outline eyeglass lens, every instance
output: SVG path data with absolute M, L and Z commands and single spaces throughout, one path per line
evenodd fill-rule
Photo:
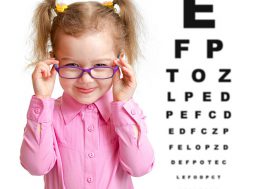
M 99 68 L 95 68 L 91 69 L 90 73 L 91 77 L 100 79 L 104 79 L 109 78 L 113 76 L 113 69 L 109 67 L 97 67 Z M 82 76 L 83 70 L 78 68 L 68 67 L 63 67 L 59 69 L 59 73 L 61 77 L 68 78 L 78 78 Z M 88 72 L 87 70 L 86 72 Z

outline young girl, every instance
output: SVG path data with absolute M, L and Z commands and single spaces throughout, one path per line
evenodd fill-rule
M 141 110 L 132 98 L 136 87 L 136 81 L 132 65 L 138 54 L 138 48 L 136 34 L 136 19 L 134 7 L 130 0 L 115 0 L 111 2 L 101 3 L 96 1 L 82 2 L 74 2 L 70 4 L 58 3 L 53 0 L 45 0 L 36 9 L 34 20 L 36 32 L 35 49 L 35 54 L 38 62 L 32 75 L 33 86 L 35 95 L 31 99 L 27 115 L 27 124 L 25 128 L 20 158 L 22 166 L 33 175 L 44 175 L 45 189 L 133 189 L 131 176 L 141 176 L 149 172 L 153 166 L 154 158 L 153 150 L 146 136 L 146 127 L 143 114 Z M 57 71 L 64 91 L 63 96 L 55 100 L 51 98 Z M 49 54 L 48 44 L 53 47 Z M 121 69 L 123 77 L 119 77 Z M 124 58 L 126 54 L 128 63 Z

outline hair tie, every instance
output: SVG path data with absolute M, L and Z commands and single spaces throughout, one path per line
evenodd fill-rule
M 114 11 L 115 13 L 120 14 L 120 8 L 118 4 L 115 4 L 111 1 L 105 1 L 107 2 L 103 2 L 102 5 L 109 8 L 114 9 Z
M 56 4 L 55 8 L 56 12 L 61 13 L 63 13 L 68 7 L 67 3 L 70 4 L 75 2 L 77 1 L 67 0 L 56 0 Z M 104 0 L 95 0 L 93 1 L 98 2 L 102 4 L 103 6 L 113 9 L 115 13 L 120 14 L 120 8 L 118 4 L 114 4 L 113 1 L 105 1 L 104 3 Z M 80 0 L 80 2 L 88 2 L 92 0 L 90 0 Z M 64 2 L 66 3 L 63 3 Z
M 69 8 L 68 7 L 68 5 L 63 3 L 57 3 L 55 9 L 57 12 L 62 13 L 66 10 L 65 9 Z
M 109 8 L 114 8 L 113 3 L 114 2 L 108 1 L 104 2 L 103 1 L 102 5 Z

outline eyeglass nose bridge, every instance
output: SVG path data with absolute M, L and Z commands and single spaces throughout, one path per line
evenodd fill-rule
M 86 68 L 88 69 L 84 68 L 79 68 L 82 72 L 80 74 L 78 78 L 84 77 L 83 76 L 85 72 L 88 73 L 91 78 L 94 78 L 91 73 L 91 70 L 94 68 Z

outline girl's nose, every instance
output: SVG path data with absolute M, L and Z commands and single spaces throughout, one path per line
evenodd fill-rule
M 86 82 L 85 83 L 94 81 L 94 80 L 90 75 L 89 73 L 85 72 L 84 72 L 82 76 L 81 78 L 80 76 L 79 80 L 82 82 Z

